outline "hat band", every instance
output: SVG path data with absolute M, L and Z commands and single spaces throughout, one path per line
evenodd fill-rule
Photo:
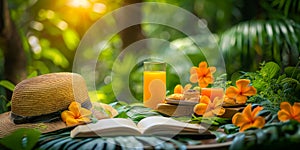
M 32 123 L 36 123 L 57 121 L 61 119 L 61 111 L 55 112 L 49 114 L 45 114 L 37 116 L 23 116 L 17 115 L 12 112 L 11 113 L 11 117 L 14 123 L 17 124 Z M 89 97 L 87 100 L 82 103 L 81 102 L 81 106 L 87 109 L 90 109 L 92 106 L 92 102 L 91 104 Z

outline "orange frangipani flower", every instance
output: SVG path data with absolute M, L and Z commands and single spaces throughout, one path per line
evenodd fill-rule
M 230 100 L 235 100 L 235 102 L 241 104 L 245 104 L 248 98 L 247 97 L 247 96 L 251 96 L 256 94 L 257 91 L 256 90 L 254 87 L 249 85 L 250 84 L 250 80 L 246 79 L 240 79 L 236 81 L 236 87 L 232 86 L 231 86 L 226 89 L 225 96 L 226 94 L 225 103 L 227 99 Z
M 205 88 L 206 87 L 210 84 L 213 83 L 214 79 L 213 74 L 216 70 L 216 68 L 214 67 L 207 67 L 207 63 L 204 61 L 199 63 L 199 67 L 192 67 L 190 70 L 190 75 L 191 73 L 190 80 L 193 84 L 194 83 L 198 82 L 198 84 L 201 88 Z
M 225 109 L 222 106 L 222 101 L 224 100 L 218 97 L 215 97 L 215 98 L 212 102 L 209 97 L 205 96 L 202 96 L 199 103 L 194 106 L 194 112 L 198 115 L 203 115 L 203 117 L 212 117 L 216 115 L 223 115 L 225 113 Z
M 292 107 L 291 104 L 287 102 L 281 102 L 280 107 L 280 109 L 282 110 L 278 111 L 278 118 L 280 121 L 295 120 L 299 122 L 300 122 L 300 104 L 299 102 L 295 102 Z
M 193 86 L 190 84 L 186 84 L 184 88 L 179 84 L 175 86 L 174 90 L 174 94 L 183 94 L 185 90 L 186 91 L 188 90 Z
M 91 111 L 87 109 L 83 108 L 81 108 L 81 104 L 77 102 L 71 102 L 71 103 L 68 108 L 70 110 L 66 110 L 61 113 L 61 117 L 64 122 L 66 122 L 67 126 L 71 126 L 83 123 L 90 122 Z
M 252 127 L 260 128 L 264 127 L 265 123 L 265 118 L 261 116 L 257 116 L 259 112 L 260 111 L 264 108 L 260 106 L 257 106 L 252 112 L 251 109 L 251 104 L 248 104 L 241 113 L 237 113 L 233 116 L 232 121 L 233 124 L 239 127 L 240 127 L 240 132 L 244 131 Z

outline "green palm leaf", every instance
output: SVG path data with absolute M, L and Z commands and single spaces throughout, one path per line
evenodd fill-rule
M 299 46 L 300 30 L 299 25 L 291 20 L 284 19 L 286 20 L 255 20 L 243 22 L 235 26 L 223 33 L 221 37 L 219 43 L 221 51 L 222 50 L 226 64 L 228 74 L 230 75 L 235 72 L 240 70 L 249 71 L 253 71 L 257 70 L 259 66 L 259 62 L 266 61 L 275 61 L 283 67 L 290 65 L 294 65 L 298 62 L 299 52 Z
M 295 120 L 288 120 L 290 121 L 282 122 L 275 122 L 268 124 L 267 124 L 261 129 L 249 129 L 243 132 L 241 132 L 237 133 L 233 140 L 232 144 L 230 146 L 229 150 L 237 150 L 244 149 L 242 150 L 259 149 L 290 149 L 294 147 L 299 146 L 300 142 L 299 143 L 300 135 L 300 123 Z M 232 135 L 226 135 L 230 137 Z
M 122 148 L 122 149 L 127 150 L 142 150 L 143 148 L 143 144 L 134 137 L 133 136 L 130 136 L 126 137 L 117 137 L 115 138 L 118 143 Z
M 83 138 L 71 138 L 68 133 L 70 132 L 66 132 L 64 133 L 57 133 L 56 135 L 52 134 L 45 134 L 40 138 L 38 143 L 35 146 L 36 149 L 42 149 L 40 150 L 49 149 L 60 149 L 64 150 L 81 149 L 114 149 L 118 148 L 125 149 L 162 149 L 186 149 L 186 145 L 182 142 L 169 138 L 165 137 L 145 136 L 129 136 L 105 137 Z
M 279 10 L 283 11 L 285 16 L 288 16 L 290 12 L 291 13 L 295 13 L 300 12 L 300 0 L 273 0 L 271 4 L 271 6 L 278 9 Z

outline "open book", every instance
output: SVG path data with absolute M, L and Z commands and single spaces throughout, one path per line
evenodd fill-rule
M 142 119 L 139 123 L 135 124 L 132 120 L 123 118 L 114 118 L 104 119 L 100 120 L 95 123 L 88 124 L 84 125 L 80 125 L 74 128 L 71 132 L 71 137 L 84 137 L 103 136 L 101 137 L 108 136 L 134 135 L 174 135 L 183 134 L 187 135 L 191 134 L 208 135 L 212 134 L 204 127 L 198 124 L 193 124 L 181 122 L 171 118 L 159 116 L 153 116 Z

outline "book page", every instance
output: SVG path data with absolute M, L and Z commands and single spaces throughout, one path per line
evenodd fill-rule
M 172 135 L 181 134 L 200 134 L 205 132 L 207 135 L 207 129 L 202 126 L 198 124 L 193 124 L 181 122 L 171 118 L 159 116 L 151 116 L 153 117 L 148 117 L 141 120 L 137 125 L 140 129 L 143 134 L 174 134 Z
M 139 129 L 138 129 L 136 125 L 132 120 L 123 118 L 108 118 L 110 119 L 105 119 L 99 120 L 95 123 L 93 123 L 85 125 L 80 125 L 74 128 L 71 132 L 71 137 L 83 137 L 102 136 L 109 136 L 128 135 L 140 135 L 141 133 Z

